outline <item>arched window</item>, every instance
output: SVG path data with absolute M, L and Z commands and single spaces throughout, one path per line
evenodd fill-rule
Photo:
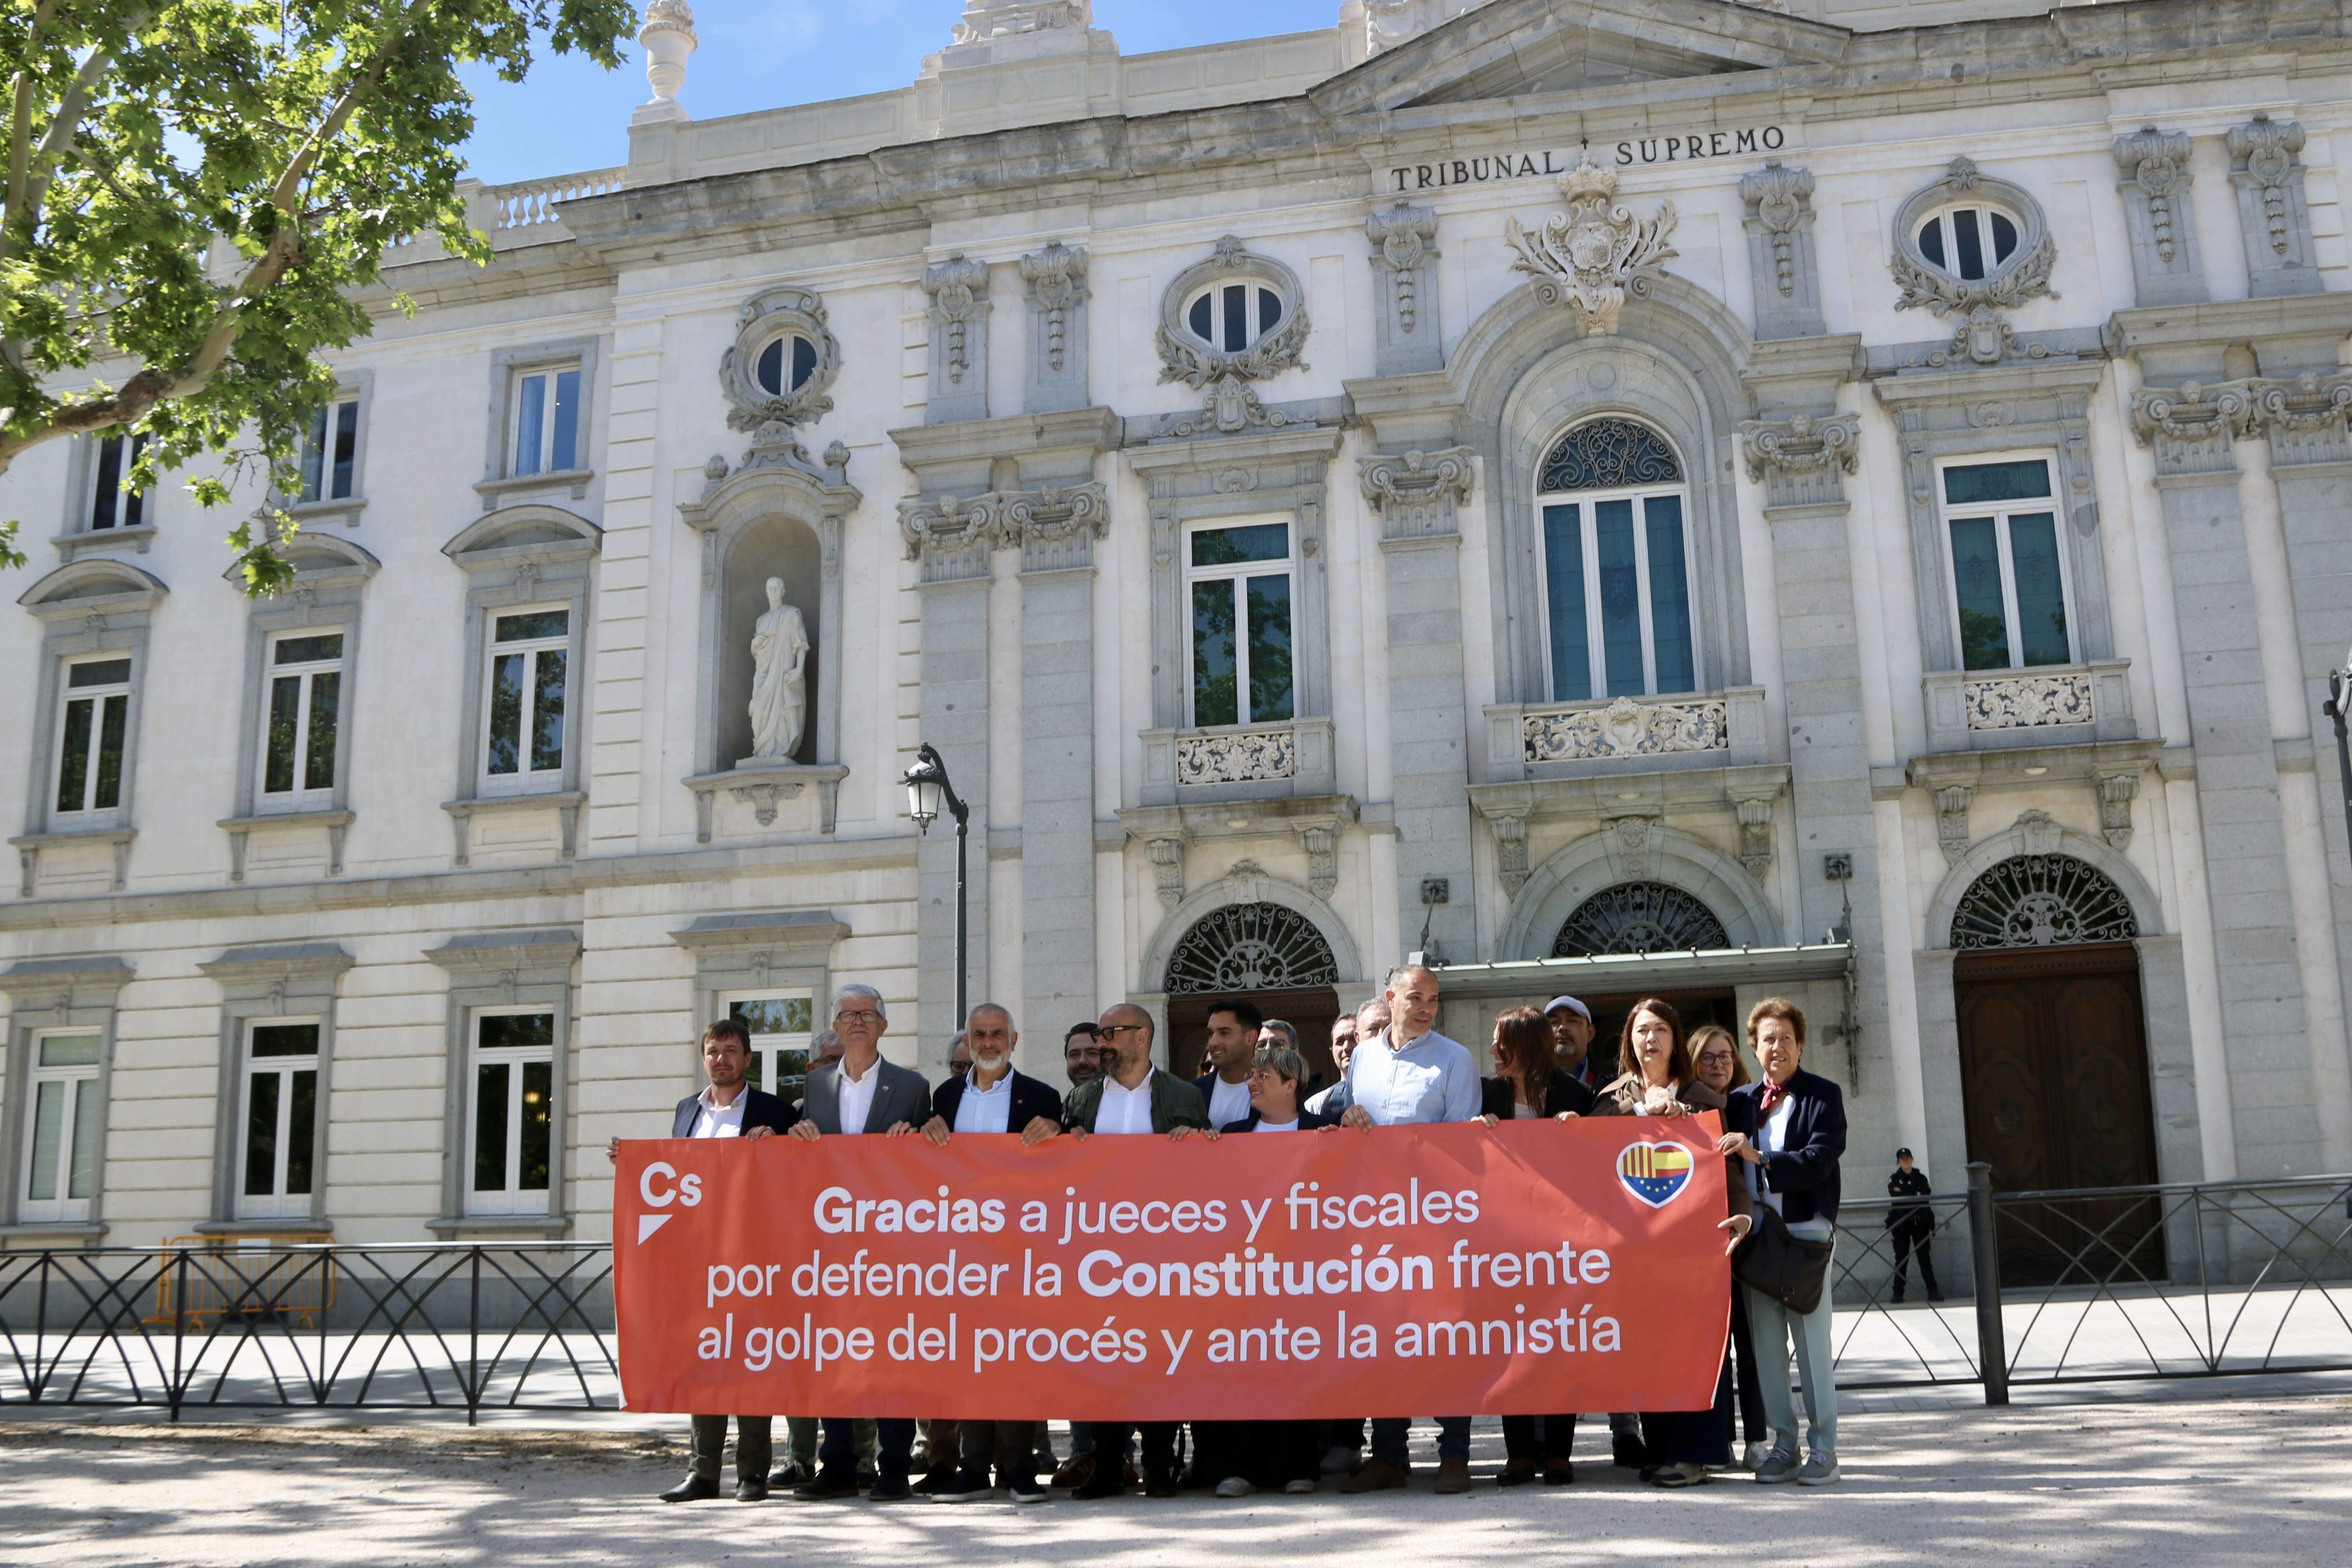
M 783 397 L 805 385 L 817 368 L 819 356 L 816 345 L 810 338 L 797 333 L 787 333 L 768 342 L 756 360 L 755 379 L 761 389 L 772 396 Z
M 1586 900 L 1562 923 L 1550 955 L 1558 957 L 1722 950 L 1732 945 L 1723 923 L 1702 901 L 1681 889 L 1659 882 L 1628 882 L 1608 888 Z
M 1338 981 L 1338 967 L 1328 942 L 1307 917 L 1278 904 L 1260 902 L 1224 906 L 1209 913 L 1186 932 L 1170 960 L 1165 984 L 1169 994 L 1218 994 L 1331 985 Z
M 1591 420 L 1565 433 L 1547 455 L 1538 477 L 1552 696 L 1555 701 L 1686 692 L 1697 689 L 1691 608 L 1694 595 L 1688 532 L 1688 494 L 1682 465 L 1669 443 L 1648 426 L 1614 417 Z
M 2132 941 L 2138 935 L 2137 921 L 2126 897 L 2114 880 L 2088 863 L 2068 855 L 2019 855 L 1998 864 L 1978 878 L 1959 901 L 1951 927 L 1950 942 L 1956 951 Z

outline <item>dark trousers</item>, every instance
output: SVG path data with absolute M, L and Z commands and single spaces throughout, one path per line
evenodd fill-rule
M 1402 1468 L 1409 1464 L 1408 1438 L 1411 1424 L 1409 1418 L 1374 1418 L 1371 1423 L 1371 1445 L 1373 1457 Z M 1460 1459 L 1466 1461 L 1469 1456 L 1471 1417 L 1438 1417 L 1440 1430 L 1439 1455 L 1441 1460 Z
M 772 1460 L 772 1416 L 734 1416 L 737 1426 L 737 1473 L 743 1480 L 765 1480 Z M 730 1417 L 723 1415 L 695 1415 L 690 1418 L 692 1472 L 716 1480 L 721 1473 L 726 1435 Z
M 909 1472 L 916 1425 L 911 1418 L 880 1418 L 876 1423 L 877 1439 L 877 1471 L 879 1476 L 905 1478 Z M 856 1464 L 854 1421 L 850 1418 L 825 1418 L 819 1455 L 820 1470 L 854 1474 Z
M 1713 1406 L 1705 1411 L 1643 1413 L 1640 1419 L 1647 1465 L 1654 1467 L 1676 1464 L 1727 1466 L 1731 1463 L 1732 1416 L 1731 1366 L 1727 1357 L 1719 1373 Z
M 1927 1226 L 1916 1226 L 1906 1224 L 1893 1227 L 1893 1246 L 1894 1253 L 1892 1300 L 1896 1303 L 1904 1301 L 1906 1291 L 1908 1258 L 1916 1250 L 1922 1279 L 1930 1301 L 1941 1301 L 1942 1294 L 1934 1269 L 1932 1258 L 1932 1229 Z
M 1309 1421 L 1252 1421 L 1244 1422 L 1194 1422 L 1192 1428 L 1195 1447 L 1194 1468 L 1203 1483 L 1212 1484 L 1235 1476 L 1262 1488 L 1277 1489 L 1294 1479 L 1315 1479 L 1319 1474 L 1323 1423 Z
M 1570 1458 L 1578 1416 L 1574 1415 L 1507 1415 L 1501 1421 L 1507 1461 L 1514 1465 L 1544 1466 L 1554 1460 L 1565 1461 Z
M 1326 1448 L 1337 1448 L 1360 1453 L 1367 1446 L 1367 1421 L 1364 1417 L 1349 1420 L 1332 1421 L 1325 1423 L 1322 1440 Z
M 1172 1475 L 1176 1466 L 1175 1450 L 1181 1422 L 1163 1422 L 1135 1425 L 1120 1423 L 1091 1423 L 1097 1465 L 1123 1464 L 1130 1434 L 1140 1433 L 1143 1465 L 1147 1480 L 1157 1476 Z
M 1731 1294 L 1731 1332 L 1736 1362 L 1736 1387 L 1741 1435 L 1749 1443 L 1769 1442 L 1770 1431 L 1764 1409 L 1758 1362 L 1744 1292 L 1736 1286 Z
M 932 1470 L 952 1470 L 967 1478 L 987 1480 L 992 1462 L 997 1484 L 1009 1486 L 1016 1477 L 1032 1478 L 1035 1475 L 1034 1424 L 1030 1422 L 932 1421 L 929 1455 Z

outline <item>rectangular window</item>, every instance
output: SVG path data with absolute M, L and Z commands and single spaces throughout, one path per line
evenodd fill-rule
M 491 784 L 518 787 L 560 783 L 564 759 L 570 612 L 561 609 L 495 614 L 486 699 L 485 773 Z
M 129 487 L 131 468 L 144 447 L 146 437 L 117 435 L 100 438 L 96 446 L 95 475 L 89 516 L 89 529 L 94 531 L 141 527 L 144 521 L 144 494 Z
M 353 493 L 354 468 L 359 423 L 359 401 L 354 397 L 335 401 L 314 414 L 303 443 L 301 460 L 303 477 L 300 501 L 305 502 L 349 499 Z
M 66 689 L 58 715 L 55 811 L 68 823 L 87 826 L 97 815 L 119 808 L 130 697 L 131 661 L 127 657 L 76 661 L 66 666 Z
M 270 645 L 268 713 L 262 767 L 261 793 L 266 805 L 327 805 L 334 789 L 344 637 L 334 633 L 294 633 L 275 637 Z
M 88 1220 L 96 1183 L 100 1103 L 100 1040 L 97 1033 L 59 1033 L 38 1035 L 33 1043 L 18 1222 L 29 1224 Z
M 2067 609 L 2068 584 L 2046 458 L 1948 466 L 1942 469 L 1943 509 L 1952 563 L 1955 604 L 1963 669 L 1986 670 L 2071 663 L 2074 658 Z
M 270 1021 L 249 1025 L 243 1084 L 244 1108 L 236 1212 L 239 1218 L 307 1216 L 311 1211 L 317 1127 L 320 1026 L 316 1022 Z
M 1689 560 L 1683 495 L 1678 491 L 1546 501 L 1542 508 L 1546 601 L 1554 701 L 1688 692 L 1697 689 Z
M 1293 586 L 1287 523 L 1198 528 L 1189 534 L 1187 579 L 1192 624 L 1192 724 L 1202 728 L 1287 721 L 1295 716 Z
M 474 1020 L 468 1161 L 472 1180 L 467 1212 L 476 1215 L 540 1214 L 549 1211 L 552 1142 L 552 1084 L 554 1016 L 546 1012 L 480 1013 Z
M 517 476 L 572 470 L 579 467 L 578 436 L 581 370 L 573 366 L 530 371 L 520 375 L 515 383 L 511 474 Z
M 751 1035 L 754 1059 L 749 1083 L 790 1102 L 801 1097 L 812 1051 L 814 1005 L 810 993 L 734 994 L 722 999 L 729 1016 L 742 1022 Z

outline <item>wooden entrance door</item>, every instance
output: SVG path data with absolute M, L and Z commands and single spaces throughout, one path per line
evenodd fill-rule
M 1969 1158 L 1990 1163 L 1995 1189 L 2007 1192 L 2053 1192 L 2153 1184 L 2158 1178 L 2136 949 L 2126 942 L 1996 950 L 1961 954 L 1955 962 L 1957 1018 Z M 2042 1284 L 2165 1278 L 2159 1205 L 2149 1198 L 2074 1200 L 2000 1209 L 2000 1254 L 2004 1280 Z
M 1255 1004 L 1265 1017 L 1288 1022 L 1297 1029 L 1310 1079 L 1321 1087 L 1335 1081 L 1336 1074 L 1329 1048 L 1330 1026 L 1340 1012 L 1337 992 L 1328 986 L 1234 994 Z M 1168 1061 L 1170 1072 L 1188 1079 L 1202 1072 L 1208 1015 L 1212 1004 L 1223 998 L 1202 994 L 1177 994 L 1168 998 Z

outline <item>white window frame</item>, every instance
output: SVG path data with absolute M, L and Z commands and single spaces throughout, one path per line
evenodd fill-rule
M 788 985 L 724 991 L 719 996 L 719 1016 L 732 1017 L 734 1006 L 740 1003 L 799 1000 L 808 1003 L 811 1026 L 808 1031 L 773 1034 L 751 1034 L 751 1048 L 759 1065 L 756 1086 L 772 1094 L 779 1094 L 776 1059 L 779 1052 L 795 1050 L 812 1053 L 818 1015 L 815 992 L 808 987 Z
M 507 404 L 504 472 L 509 479 L 533 479 L 578 473 L 585 468 L 583 447 L 586 438 L 585 410 L 588 368 L 583 359 L 566 359 L 517 365 L 510 374 Z M 572 462 L 557 466 L 553 447 L 559 403 L 559 378 L 568 373 L 578 377 L 573 398 L 574 421 Z M 521 463 L 524 431 L 524 386 L 534 378 L 545 378 L 546 386 L 533 438 L 536 467 L 526 468 Z
M 561 1165 L 554 1153 L 563 1131 L 551 1102 L 549 1185 L 545 1190 L 520 1188 L 520 1146 L 524 1103 L 521 1068 L 530 1063 L 548 1063 L 551 1101 L 556 1096 L 554 1063 L 564 1019 L 558 1010 L 544 1006 L 520 1005 L 473 1008 L 467 1022 L 468 1039 L 463 1100 L 465 1137 L 463 1184 L 467 1216 L 541 1215 L 553 1211 Z M 478 1151 L 478 1105 L 479 1069 L 485 1066 L 503 1066 L 508 1069 L 509 1087 L 506 1134 L 508 1141 L 508 1185 L 500 1191 L 485 1191 L 473 1185 Z M 485 1048 L 480 1045 L 483 1022 L 493 1017 L 547 1016 L 558 1038 L 549 1046 Z
M 135 655 L 129 650 L 71 658 L 62 661 L 54 722 L 52 755 L 45 804 L 53 829 L 101 828 L 117 826 L 125 815 L 133 725 L 136 716 L 135 689 L 139 674 Z M 57 801 L 66 765 L 66 738 L 73 704 L 87 700 L 92 702 L 90 732 L 81 805 L 64 809 Z M 116 804 L 110 807 L 94 805 L 103 741 L 106 701 L 119 697 L 124 705 L 124 724 Z M 130 672 L 121 681 L 79 688 L 72 687 L 72 670 L 79 667 L 115 662 L 130 665 Z
M 1937 459 L 1934 473 L 1934 504 L 1948 588 L 1944 613 L 1954 640 L 1955 668 L 1978 677 L 1997 672 L 1990 669 L 1969 670 L 1966 662 L 1966 643 L 1961 623 L 1951 528 L 1955 520 L 1993 519 L 2000 567 L 2009 661 L 2001 669 L 2011 671 L 2063 667 L 2022 664 L 2021 630 L 2011 538 L 2011 520 L 2014 515 L 2046 513 L 2053 519 L 2067 632 L 2067 665 L 2081 663 L 2082 635 L 2065 529 L 2068 521 L 2058 493 L 2061 471 L 2057 454 L 2044 447 L 2017 451 L 1967 454 Z M 1953 503 L 1946 500 L 1948 470 L 2027 461 L 2042 462 L 2050 487 L 2044 496 L 2000 502 Z
M 324 1173 L 318 1164 L 318 1122 L 326 1117 L 322 1059 L 326 1021 L 318 1016 L 251 1017 L 243 1021 L 234 1162 L 231 1175 L 234 1218 L 310 1218 Z M 280 1078 L 273 1190 L 269 1194 L 250 1194 L 245 1191 L 250 1127 L 251 1100 L 255 1079 L 265 1073 Z M 292 1077 L 302 1070 L 313 1073 L 313 1128 L 308 1149 L 312 1162 L 311 1191 L 297 1194 L 287 1192 L 292 1142 Z M 309 1056 L 258 1058 L 254 1055 L 255 1036 L 260 1028 L 308 1026 L 317 1031 L 320 1046 Z
M 340 775 L 347 737 L 343 721 L 351 696 L 348 657 L 351 629 L 346 624 L 284 630 L 267 636 L 260 695 L 259 742 L 254 760 L 254 797 L 259 812 L 332 809 L 336 797 L 336 780 Z M 310 788 L 302 782 L 309 774 L 311 712 L 317 675 L 331 672 L 339 678 L 334 743 L 336 755 L 327 784 Z M 294 756 L 294 788 L 275 793 L 267 788 L 277 681 L 288 679 L 299 680 Z M 331 636 L 341 639 L 341 648 L 333 658 L 282 666 L 277 662 L 278 647 L 286 642 Z
M 1218 353 L 1244 353 L 1255 346 L 1265 336 L 1290 321 L 1297 306 L 1271 279 L 1255 276 L 1238 275 L 1219 279 L 1189 293 L 1184 300 L 1179 318 L 1194 336 Z M 1246 289 L 1244 333 L 1239 348 L 1229 347 L 1226 342 L 1227 304 L 1223 290 L 1235 286 Z M 1202 299 L 1211 300 L 1211 330 L 1204 338 L 1192 324 L 1192 317 Z M 1265 322 L 1262 295 L 1275 299 L 1280 314 L 1278 320 L 1270 325 Z
M 481 700 L 478 737 L 478 788 L 483 795 L 510 795 L 562 791 L 576 735 L 579 701 L 577 652 L 572 626 L 579 611 L 569 602 L 493 607 L 486 610 L 483 634 L 485 654 L 480 674 Z M 562 752 L 554 768 L 534 769 L 530 765 L 531 737 L 535 725 L 540 654 L 560 651 L 565 659 Z M 496 721 L 496 675 L 499 658 L 509 653 L 525 655 L 522 710 L 518 738 L 517 770 L 511 773 L 493 773 L 492 727 Z M 503 643 L 498 640 L 499 621 L 506 618 L 554 613 L 563 613 L 567 621 L 563 633 Z
M 301 442 L 300 463 L 305 477 L 295 504 L 301 506 L 328 505 L 360 499 L 360 458 L 362 448 L 364 413 L 362 395 L 356 392 L 343 392 L 314 415 Z M 337 428 L 346 409 L 350 410 L 352 445 L 348 487 L 336 491 L 333 454 L 338 437 Z M 315 459 L 318 468 L 315 485 L 310 468 Z
M 2029 226 L 2022 216 L 2001 203 L 1979 199 L 1946 203 L 1913 221 L 1909 240 L 1922 257 L 1951 279 L 1967 283 L 1979 283 L 1996 277 L 2022 247 Z M 1962 211 L 1974 211 L 1982 215 L 1981 232 L 1983 270 L 1973 279 L 1961 272 L 1953 216 Z M 1990 217 L 1996 213 L 2011 226 L 2012 238 L 2009 252 L 1996 256 Z M 1938 264 L 1918 238 L 1931 225 L 1938 230 L 1946 259 Z
M 79 521 L 80 531 L 100 534 L 147 528 L 153 523 L 147 508 L 154 498 L 149 493 L 131 489 L 127 476 L 147 441 L 143 434 L 119 433 L 92 438 Z M 117 472 L 114 521 L 102 524 L 98 521 L 98 503 L 102 483 L 106 448 L 119 445 L 121 454 Z M 137 506 L 140 514 L 134 522 L 129 516 L 131 508 Z
M 100 1182 L 97 1164 L 103 1157 L 103 1122 L 92 1129 L 93 1163 L 89 1192 L 78 1199 L 69 1195 L 75 1124 L 86 1102 L 93 1115 L 103 1118 L 106 1107 L 101 1083 L 106 1052 L 104 1031 L 88 1026 L 42 1029 L 31 1032 L 26 1058 L 26 1092 L 24 1098 L 23 1155 L 19 1175 L 17 1224 L 88 1222 Z M 67 1084 L 61 1115 L 56 1196 L 47 1200 L 33 1198 L 37 1121 L 41 1086 L 51 1083 Z M 40 1067 L 41 1047 L 47 1039 L 87 1037 L 98 1043 L 99 1061 L 68 1067 Z
M 772 397 L 789 398 L 822 372 L 824 354 L 823 346 L 808 334 L 794 331 L 785 331 L 766 341 L 751 363 L 751 381 L 764 393 Z M 781 345 L 780 379 L 782 384 L 779 388 L 769 388 L 761 378 L 761 366 L 769 349 Z M 795 361 L 795 346 L 799 344 L 807 344 L 812 357 L 808 372 L 795 380 L 793 374 Z
M 1680 500 L 1685 602 L 1689 608 L 1692 691 L 1706 689 L 1707 674 L 1701 653 L 1698 620 L 1701 612 L 1693 529 L 1691 488 L 1686 480 L 1651 486 L 1539 493 L 1536 500 L 1536 529 L 1543 575 L 1538 585 L 1546 688 L 1553 701 L 1609 700 L 1605 643 L 1601 634 L 1598 535 L 1593 509 L 1598 503 L 1622 500 L 1633 502 L 1639 619 L 1643 677 L 1643 699 L 1686 694 L 1659 692 L 1646 508 L 1651 499 L 1672 496 Z M 1545 554 L 1546 509 L 1570 504 L 1580 508 L 1579 536 L 1584 587 L 1590 698 L 1560 697 L 1553 667 L 1549 559 Z
M 1286 514 L 1193 519 L 1183 525 L 1179 538 L 1185 679 L 1184 703 L 1192 729 L 1223 728 L 1291 722 L 1299 715 L 1299 609 L 1301 574 L 1298 553 L 1299 521 Z M 1278 718 L 1259 718 L 1249 712 L 1250 690 L 1247 608 L 1243 585 L 1248 578 L 1283 576 L 1288 580 L 1292 662 L 1290 714 Z M 1232 582 L 1235 597 L 1235 655 L 1236 717 L 1231 726 L 1202 723 L 1195 707 L 1198 690 L 1192 605 L 1195 584 L 1215 581 Z M 1286 529 L 1286 554 L 1281 558 L 1195 567 L 1192 563 L 1192 542 L 1199 533 L 1226 531 L 1273 525 Z

